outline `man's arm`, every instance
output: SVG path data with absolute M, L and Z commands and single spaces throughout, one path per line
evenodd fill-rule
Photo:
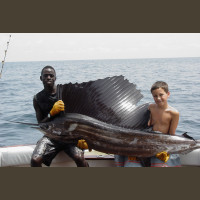
M 39 124 L 40 123 L 49 121 L 49 117 L 44 115 L 41 110 L 35 98 L 33 98 L 33 106 L 35 110 L 36 114 L 36 118 Z

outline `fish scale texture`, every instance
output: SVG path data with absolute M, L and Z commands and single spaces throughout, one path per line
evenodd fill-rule
M 149 118 L 149 113 L 148 108 L 149 104 L 145 104 L 138 106 L 135 105 L 144 97 L 140 92 L 140 90 L 136 89 L 136 85 L 130 82 L 122 76 L 115 76 L 113 77 L 109 77 L 92 81 L 74 84 L 70 83 L 58 86 L 59 91 L 58 94 L 59 98 L 62 99 L 66 106 L 65 113 L 77 113 L 89 116 L 104 122 L 122 127 L 129 128 L 133 128 L 142 129 L 147 127 L 147 122 Z

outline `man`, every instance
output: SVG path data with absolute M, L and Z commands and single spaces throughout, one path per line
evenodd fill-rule
M 33 105 L 36 112 L 36 116 L 38 123 L 50 121 L 52 117 L 56 117 L 61 111 L 64 111 L 64 101 L 57 99 L 57 88 L 55 84 L 56 78 L 56 73 L 54 68 L 50 66 L 47 66 L 42 69 L 40 79 L 43 83 L 44 89 L 35 95 L 33 99 Z M 89 166 L 84 157 L 83 151 L 77 147 L 75 143 L 71 144 L 62 143 L 62 142 L 51 139 L 47 136 L 43 136 L 37 143 L 32 155 L 31 162 L 31 167 L 41 167 L 43 162 L 46 166 L 50 166 L 51 162 L 60 151 L 64 150 L 64 152 L 68 154 L 75 162 L 78 167 L 89 167 Z

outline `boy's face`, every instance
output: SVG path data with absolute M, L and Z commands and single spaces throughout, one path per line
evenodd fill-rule
M 159 89 L 156 89 L 152 91 L 152 95 L 156 104 L 159 106 L 165 105 L 167 102 L 168 97 L 169 99 L 170 94 L 168 91 L 167 93 L 161 88 L 157 88 Z

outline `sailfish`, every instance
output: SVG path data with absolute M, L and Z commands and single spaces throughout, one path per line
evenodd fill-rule
M 50 138 L 68 143 L 76 141 L 80 139 L 85 139 L 90 149 L 112 154 L 142 157 L 150 157 L 155 155 L 160 152 L 164 151 L 168 153 L 176 153 L 183 154 L 194 150 L 200 148 L 200 141 L 194 139 L 186 134 L 186 133 L 181 136 L 175 136 L 154 132 L 149 130 L 148 123 L 150 113 L 148 109 L 149 103 L 137 105 L 143 97 L 140 90 L 138 90 L 136 84 L 130 82 L 122 75 L 80 83 L 68 83 L 57 86 L 57 90 L 58 99 L 62 99 L 66 107 L 64 112 L 61 113 L 50 121 L 48 122 L 39 124 L 39 129 Z

